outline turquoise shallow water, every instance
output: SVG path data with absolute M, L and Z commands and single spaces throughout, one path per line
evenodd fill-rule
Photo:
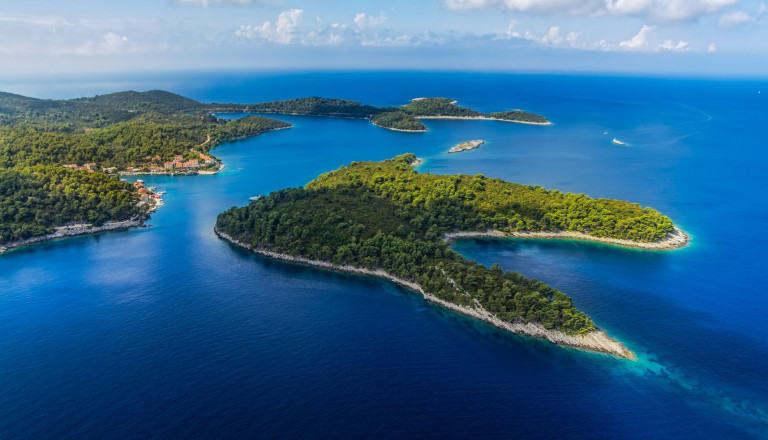
M 151 228 L 46 243 L 0 255 L 0 438 L 206 437 L 321 438 L 359 437 L 519 438 L 765 438 L 768 431 L 768 349 L 764 227 L 768 206 L 764 119 L 766 108 L 760 82 L 588 77 L 356 72 L 271 75 L 205 74 L 8 84 L 38 96 L 76 96 L 132 88 L 166 88 L 202 100 L 245 102 L 312 95 L 352 98 L 376 105 L 395 105 L 417 96 L 449 96 L 483 111 L 519 107 L 547 115 L 556 125 L 541 127 L 496 122 L 428 121 L 429 134 L 387 132 L 362 121 L 289 116 L 296 127 L 224 145 L 215 150 L 228 166 L 219 176 L 144 179 L 167 190 L 166 205 L 151 217 Z M 483 174 L 517 182 L 634 201 L 660 209 L 694 237 L 690 247 L 672 252 L 652 252 L 570 241 L 522 240 L 467 240 L 454 243 L 454 249 L 485 264 L 497 263 L 563 290 L 600 325 L 640 355 L 634 363 L 509 335 L 427 304 L 418 297 L 385 282 L 278 263 L 242 252 L 217 239 L 211 232 L 217 213 L 254 195 L 303 184 L 319 174 L 354 160 L 380 160 L 411 151 L 427 160 L 419 169 L 425 172 Z M 488 141 L 479 149 L 452 156 L 444 151 L 469 138 Z M 632 144 L 627 148 L 610 143 L 613 136 Z

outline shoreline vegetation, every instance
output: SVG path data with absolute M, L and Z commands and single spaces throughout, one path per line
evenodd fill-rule
M 478 231 L 460 231 L 450 232 L 443 235 L 443 240 L 449 243 L 457 239 L 476 238 L 493 238 L 500 239 L 509 238 L 532 239 L 567 240 L 594 242 L 624 247 L 637 248 L 645 250 L 673 250 L 687 246 L 691 239 L 681 228 L 675 227 L 673 231 L 668 233 L 663 239 L 657 242 L 640 242 L 604 237 L 597 237 L 583 233 L 568 231 L 525 231 L 503 232 L 498 230 Z
M 396 107 L 376 107 L 349 100 L 311 97 L 251 104 L 212 104 L 209 108 L 221 112 L 230 112 L 297 115 L 366 119 L 377 127 L 404 132 L 425 132 L 429 130 L 420 120 L 428 119 L 488 120 L 521 123 L 533 125 L 553 125 L 543 116 L 521 110 L 514 110 L 486 113 L 457 105 L 455 100 L 448 98 L 416 98 L 404 105 Z
M 418 159 L 409 153 L 381 162 L 355 162 L 319 176 L 301 188 L 281 190 L 260 198 L 241 208 L 233 207 L 217 216 L 216 232 L 266 256 L 333 269 L 383 277 L 400 283 L 449 308 L 514 332 L 547 339 L 556 343 L 611 353 L 623 357 L 633 357 L 626 348 L 600 331 L 589 317 L 577 309 L 567 295 L 539 281 L 502 269 L 495 264 L 489 268 L 458 254 L 447 245 L 451 239 L 466 237 L 508 237 L 579 239 L 653 249 L 669 249 L 685 245 L 688 237 L 674 225 L 669 218 L 650 208 L 619 200 L 601 199 L 487 178 L 481 175 L 439 175 L 416 172 L 411 165 Z
M 225 142 L 292 127 L 290 123 L 253 115 L 227 121 L 205 112 L 209 105 L 167 92 L 155 90 L 142 93 L 130 91 L 86 98 L 58 100 L 40 99 L 0 92 L 0 246 L 13 247 L 72 235 L 73 230 L 69 225 L 98 225 L 90 227 L 78 227 L 75 235 L 100 232 L 140 215 L 149 215 L 149 205 L 163 203 L 150 188 L 145 188 L 140 181 L 132 185 L 119 180 L 123 175 L 172 175 L 217 174 L 225 165 L 210 153 L 211 149 Z
M 0 245 L 0 254 L 7 252 L 11 250 L 34 244 L 65 238 L 86 235 L 91 235 L 103 232 L 129 229 L 139 227 L 146 227 L 144 222 L 148 219 L 148 215 L 127 220 L 107 222 L 98 227 L 91 224 L 75 224 L 56 227 L 54 232 L 45 235 L 32 237 L 27 239 L 11 242 Z
M 486 323 L 511 333 L 546 340 L 557 345 L 583 350 L 603 353 L 635 361 L 636 357 L 634 353 L 617 340 L 610 337 L 603 330 L 596 328 L 584 334 L 578 335 L 570 335 L 558 330 L 545 329 L 541 324 L 533 322 L 506 322 L 489 312 L 476 302 L 471 306 L 455 304 L 441 299 L 423 289 L 417 284 L 392 275 L 380 269 L 372 270 L 367 268 L 347 265 L 335 265 L 329 262 L 305 258 L 254 247 L 236 240 L 230 236 L 214 228 L 215 234 L 222 239 L 234 245 L 265 257 L 290 263 L 340 272 L 374 277 L 390 281 L 406 289 L 419 294 L 427 301 L 454 312 Z
M 415 157 L 413 161 L 409 163 L 409 166 L 414 167 L 414 168 L 424 163 L 425 162 L 424 159 L 416 157 Z

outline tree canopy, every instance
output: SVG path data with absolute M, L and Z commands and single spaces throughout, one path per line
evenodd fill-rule
M 249 116 L 229 121 L 211 115 L 201 103 L 172 93 L 157 90 L 142 93 L 130 91 L 94 97 L 68 100 L 44 100 L 0 92 L 0 227 L 0 244 L 50 233 L 54 227 L 74 223 L 88 223 L 96 225 L 112 220 L 126 220 L 137 215 L 145 215 L 146 209 L 139 206 L 139 195 L 134 187 L 101 172 L 112 169 L 159 167 L 179 155 L 185 160 L 194 159 L 226 140 L 255 135 L 273 129 L 291 127 L 288 123 L 258 116 Z
M 416 156 L 407 154 L 382 162 L 358 162 L 322 175 L 302 188 L 278 191 L 240 208 L 233 207 L 218 216 L 216 226 L 219 231 L 255 248 L 345 265 L 384 270 L 397 277 L 413 282 L 443 300 L 466 306 L 478 304 L 501 319 L 511 322 L 537 322 L 549 329 L 558 329 L 570 334 L 584 333 L 596 328 L 591 319 L 575 308 L 568 296 L 536 280 L 528 279 L 517 273 L 503 271 L 496 265 L 488 269 L 453 252 L 441 238 L 444 233 L 455 230 L 482 231 L 492 228 L 507 230 L 576 230 L 608 236 L 631 237 L 639 241 L 656 239 L 672 227 L 671 221 L 655 211 L 625 202 L 563 193 L 478 176 L 420 174 L 410 167 Z

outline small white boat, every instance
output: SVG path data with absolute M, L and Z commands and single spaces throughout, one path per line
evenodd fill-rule
M 630 145 L 626 143 L 621 141 L 616 138 L 613 138 L 612 141 L 615 144 L 625 146 Z
M 250 202 L 251 201 L 255 201 L 261 198 L 262 196 L 260 195 L 255 196 L 249 197 Z

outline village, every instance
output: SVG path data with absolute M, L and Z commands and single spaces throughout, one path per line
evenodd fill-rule
M 146 187 L 143 180 L 139 179 L 133 185 L 136 189 L 140 197 L 139 206 L 149 205 L 149 211 L 155 211 L 159 206 L 163 206 L 165 201 L 161 198 L 165 193 L 165 191 L 156 191 L 156 187 Z
M 83 165 L 74 164 L 66 164 L 62 166 L 65 168 L 92 173 L 98 171 L 108 174 L 130 175 L 153 174 L 170 175 L 185 174 L 185 175 L 202 173 L 205 174 L 212 174 L 218 171 L 216 169 L 210 170 L 218 165 L 218 169 L 222 169 L 219 161 L 212 156 L 192 150 L 190 150 L 196 157 L 186 159 L 181 155 L 174 156 L 172 160 L 163 162 L 163 160 L 160 156 L 146 157 L 147 163 L 137 166 L 128 166 L 123 170 L 118 171 L 118 167 L 101 167 L 94 163 L 87 163 Z M 204 169 L 210 169 L 207 171 L 199 171 Z

